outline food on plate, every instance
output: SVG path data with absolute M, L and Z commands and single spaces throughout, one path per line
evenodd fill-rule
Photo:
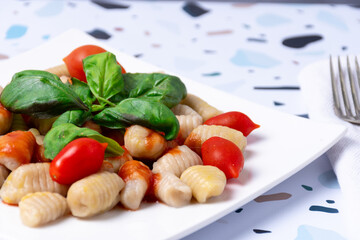
M 167 148 L 167 143 L 165 138 L 159 133 L 155 131 L 139 125 L 132 125 L 126 129 L 124 137 L 124 146 L 134 158 L 141 159 L 151 160 L 153 161 L 159 158 Z
M 177 208 L 196 203 L 192 199 L 196 199 L 198 203 L 203 203 L 223 192 L 228 179 L 238 177 L 244 166 L 244 153 L 247 142 L 246 136 L 259 126 L 243 113 L 237 112 L 224 113 L 194 94 L 188 93 L 185 85 L 179 77 L 163 73 L 136 73 L 126 72 L 118 62 L 115 55 L 98 46 L 86 45 L 77 48 L 64 58 L 65 65 L 44 70 L 24 70 L 14 74 L 11 81 L 3 90 L 0 96 L 0 123 L 4 122 L 3 134 L 0 138 L 0 196 L 3 202 L 8 204 L 19 205 L 23 224 L 32 227 L 40 226 L 63 216 L 68 212 L 75 217 L 86 218 L 106 212 L 118 205 L 123 206 L 125 210 L 141 211 L 142 202 L 152 200 Z M 37 212 L 35 217 L 31 209 Z
M 0 134 L 3 134 L 8 132 L 11 127 L 12 124 L 13 114 L 9 111 L 1 104 L 0 105 Z
M 8 170 L 5 166 L 1 165 L 0 166 L 0 189 L 3 184 L 5 180 L 8 176 L 10 172 L 10 170 Z
M 209 119 L 222 113 L 223 112 L 219 110 L 209 104 L 205 101 L 199 97 L 195 95 L 191 94 L 187 94 L 186 98 L 182 100 L 182 102 L 181 103 L 189 106 L 193 109 L 198 113 L 200 114 L 204 121 L 208 120 Z
M 19 203 L 20 216 L 21 220 L 26 226 L 33 227 L 37 227 L 43 225 L 47 223 L 55 220 L 63 216 L 69 212 L 68 204 L 65 197 L 57 193 L 49 192 L 37 192 L 33 193 L 30 193 L 24 196 Z
M 215 125 L 226 126 L 230 128 L 235 129 L 241 132 L 242 132 L 245 137 L 249 135 L 253 130 L 260 127 L 260 125 L 256 124 L 245 114 L 241 112 L 236 111 L 232 111 L 230 112 L 223 113 L 221 114 L 213 117 L 204 122 L 205 125 Z
M 195 165 L 202 165 L 202 159 L 193 151 L 185 145 L 180 146 L 176 146 L 170 150 L 156 161 L 153 165 L 152 171 L 155 173 L 169 172 L 179 177 L 182 173 L 184 171 L 189 167 Z
M 123 164 L 120 171 L 118 173 L 121 178 L 125 181 L 125 185 L 124 189 L 120 192 L 120 201 L 124 207 L 133 210 L 135 210 L 139 208 L 142 201 L 147 192 L 151 190 L 152 184 L 152 172 L 149 167 L 140 161 L 130 160 Z
M 245 136 L 241 132 L 231 128 L 225 126 L 209 125 L 200 125 L 192 131 L 186 139 L 184 143 L 186 145 L 201 156 L 201 146 L 205 141 L 211 137 L 218 136 L 229 140 L 235 143 L 239 147 L 241 151 L 244 151 L 247 144 L 247 140 Z
M 31 132 L 27 131 L 14 131 L 9 133 L 8 133 L 0 138 L 0 163 L 6 167 L 10 170 L 14 170 L 20 166 L 20 165 L 30 163 L 33 154 L 36 141 L 34 136 Z
M 108 144 L 106 143 L 100 143 L 94 139 L 88 138 L 77 138 L 66 145 L 56 156 L 52 161 L 50 165 L 50 174 L 52 179 L 57 182 L 61 184 L 71 184 L 81 179 L 99 171 L 101 169 L 104 159 L 105 154 L 105 150 Z
M 179 104 L 177 105 L 171 109 L 179 122 L 180 127 L 178 135 L 176 139 L 176 140 L 179 144 L 183 144 L 188 135 L 190 134 L 192 130 L 203 123 L 203 119 L 198 113 L 188 106 L 183 104 Z
M 66 56 L 63 60 L 66 65 L 66 69 L 68 70 L 70 76 L 74 77 L 80 80 L 80 81 L 87 82 L 85 73 L 83 67 L 83 59 L 91 55 L 106 52 L 106 50 L 98 46 L 94 45 L 83 45 L 73 50 L 70 54 Z M 126 73 L 125 69 L 121 66 L 121 71 L 122 73 Z M 62 66 L 62 70 L 64 68 L 63 64 Z M 50 69 L 51 72 L 54 69 Z
M 106 171 L 102 171 L 91 175 L 84 178 L 72 184 L 69 189 L 67 195 L 67 202 L 71 211 L 72 215 L 83 218 L 88 217 L 99 214 L 106 211 L 111 209 L 119 202 L 120 198 L 120 192 L 125 185 L 123 180 L 115 173 L 111 173 Z
M 196 165 L 188 168 L 181 174 L 180 180 L 187 184 L 191 189 L 194 197 L 197 201 L 201 203 L 205 203 L 208 199 L 212 197 L 221 195 L 226 185 L 226 178 L 224 172 L 218 168 L 213 166 L 207 165 Z
M 244 165 L 244 159 L 243 155 L 241 151 L 234 143 L 227 139 L 215 136 L 210 138 L 203 143 L 201 147 L 202 156 L 204 165 L 210 165 L 214 166 L 218 168 L 225 173 L 227 179 L 233 178 L 237 178 L 242 170 Z
M 52 180 L 49 173 L 50 163 L 32 163 L 30 164 L 25 164 L 19 167 L 10 173 L 3 185 L 0 191 L 0 196 L 3 202 L 10 204 L 18 204 L 22 197 L 29 193 L 42 192 L 46 191 L 58 193 L 64 196 L 67 194 L 68 186 L 66 185 L 60 184 Z
M 160 173 L 156 173 L 154 179 L 154 193 L 157 198 L 168 205 L 174 207 L 181 207 L 189 204 L 192 197 L 192 193 L 191 188 L 172 173 L 168 172 L 164 172 Z
M 66 77 L 66 79 L 71 76 L 68 69 L 67 70 L 67 66 L 64 64 L 60 64 L 62 65 L 59 65 L 46 69 L 46 71 L 54 74 L 58 76 L 59 77 Z

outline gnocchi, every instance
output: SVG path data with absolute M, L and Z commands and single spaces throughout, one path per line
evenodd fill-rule
M 153 173 L 159 173 L 168 172 L 174 174 L 175 176 L 180 177 L 181 173 L 191 166 L 196 165 L 202 165 L 202 161 L 198 154 L 197 154 L 185 145 L 181 145 L 183 146 L 178 146 L 172 149 L 156 161 L 153 165 Z
M 37 227 L 45 224 L 55 220 L 65 215 L 69 210 L 65 197 L 57 193 L 47 192 L 38 192 L 34 193 L 30 193 L 24 196 L 19 203 L 20 217 L 23 223 L 24 224 L 30 227 Z
M 58 193 L 65 197 L 68 189 L 68 185 L 63 185 L 56 182 L 51 179 L 49 172 L 50 163 L 35 163 L 33 164 L 26 164 L 19 167 L 10 173 L 3 185 L 0 191 L 0 196 L 3 201 L 9 204 L 18 204 L 22 197 L 29 193 L 41 192 L 46 191 Z
M 82 179 L 72 184 L 69 189 L 67 196 L 67 202 L 69 206 L 71 212 L 74 216 L 83 218 L 88 217 L 99 214 L 108 210 L 112 208 L 119 202 L 120 198 L 119 194 L 122 189 L 125 185 L 123 180 L 115 173 L 112 173 L 105 171 L 96 173 Z
M 186 145 L 200 155 L 201 155 L 201 144 L 211 137 L 216 136 L 224 138 L 231 141 L 237 145 L 243 153 L 247 143 L 246 137 L 239 131 L 224 126 L 210 125 L 200 125 L 192 131 L 185 141 L 184 145 Z
M 180 178 L 180 180 L 187 184 L 191 188 L 193 196 L 198 202 L 203 203 L 207 201 L 210 197 L 219 196 L 223 191 L 225 187 L 226 183 L 226 176 L 221 170 L 216 167 L 208 165 L 201 165 L 203 166 L 197 165 L 199 166 L 194 166 L 190 167 L 183 172 Z

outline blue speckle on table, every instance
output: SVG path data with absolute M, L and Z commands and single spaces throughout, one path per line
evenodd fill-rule
M 334 204 L 336 202 L 333 200 L 326 200 L 326 202 L 330 204 Z
M 257 229 L 253 229 L 254 232 L 258 234 L 271 233 L 271 231 L 267 230 Z
M 345 238 L 338 233 L 334 231 L 326 229 L 319 228 L 314 226 L 306 225 L 300 225 L 298 228 L 296 240 L 316 240 L 320 239 L 333 240 L 346 240 Z
M 313 191 L 313 188 L 309 186 L 305 185 L 301 185 L 305 190 L 309 191 Z
M 99 29 L 95 29 L 87 33 L 90 35 L 98 39 L 101 39 L 106 40 L 110 38 L 112 38 L 110 37 L 112 36 L 103 30 Z
M 233 64 L 240 66 L 253 66 L 263 68 L 270 68 L 279 65 L 281 62 L 279 60 L 275 59 L 268 55 L 262 52 L 253 51 L 249 50 L 239 49 L 231 59 L 230 59 Z
M 311 211 L 315 211 L 327 213 L 339 213 L 338 209 L 334 208 L 325 207 L 323 206 L 313 205 L 308 209 Z
M 92 0 L 90 1 L 106 9 L 125 9 L 129 8 L 129 5 L 122 4 L 117 1 L 113 0 L 113 1 L 106 0 L 108 1 L 94 0 Z
M 14 39 L 22 37 L 27 31 L 28 27 L 24 25 L 13 25 L 7 30 L 6 35 L 6 39 Z
M 211 72 L 209 73 L 204 73 L 201 75 L 206 76 L 212 77 L 216 76 L 220 76 L 222 74 L 219 72 Z
M 273 102 L 274 106 L 280 106 L 285 105 L 285 103 L 277 101 L 275 101 Z
M 238 209 L 234 212 L 239 213 L 243 211 L 243 208 L 240 208 Z
M 282 43 L 285 46 L 292 48 L 302 48 L 308 45 L 309 44 L 323 39 L 323 37 L 322 36 L 318 34 L 313 34 L 315 35 L 308 35 L 292 37 L 285 38 Z
M 320 175 L 319 175 L 318 179 L 321 184 L 325 187 L 332 189 L 340 189 L 340 187 L 337 180 L 336 176 L 333 170 L 330 170 L 325 172 Z
M 61 1 L 51 1 L 49 2 L 41 8 L 34 12 L 39 16 L 42 17 L 46 17 L 58 15 L 63 11 L 64 6 L 65 2 Z
M 250 37 L 246 39 L 248 40 L 246 41 L 251 42 L 266 43 L 268 41 L 266 39 L 260 38 L 259 38 Z
M 297 114 L 296 116 L 305 118 L 309 119 L 309 115 L 307 114 Z
M 291 19 L 274 14 L 270 13 L 266 13 L 261 15 L 256 18 L 256 22 L 260 25 L 266 27 L 272 27 L 277 26 L 291 22 Z
M 327 11 L 319 11 L 317 15 L 317 19 L 322 22 L 327 24 L 332 27 L 334 27 L 340 30 L 344 31 L 348 31 L 348 28 L 346 24 L 340 17 L 340 16 L 335 15 Z
M 194 17 L 198 17 L 210 11 L 208 10 L 203 8 L 195 2 L 188 2 L 183 6 L 183 10 L 191 16 Z

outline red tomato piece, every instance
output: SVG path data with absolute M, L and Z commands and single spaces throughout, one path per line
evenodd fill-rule
M 61 184 L 71 184 L 78 180 L 97 172 L 100 170 L 104 159 L 105 150 L 108 144 L 106 143 L 100 143 L 94 139 L 88 138 L 79 138 L 72 141 L 65 146 L 56 156 L 52 161 L 50 165 L 50 174 L 53 180 Z
M 230 111 L 232 112 L 227 112 L 211 118 L 204 122 L 205 125 L 216 125 L 227 126 L 227 127 L 235 129 L 242 132 L 245 137 L 249 135 L 253 130 L 260 127 L 260 125 L 254 123 L 246 114 L 240 112 L 234 111 Z
M 98 46 L 94 45 L 84 45 L 75 49 L 67 56 L 63 59 L 71 76 L 76 78 L 84 82 L 87 82 L 85 74 L 83 68 L 83 59 L 87 57 L 88 56 L 104 52 L 106 52 L 106 50 Z M 126 73 L 125 69 L 118 63 L 121 67 L 122 71 L 122 73 Z
M 233 178 L 237 178 L 242 170 L 244 166 L 244 159 L 243 155 L 241 151 L 237 145 L 230 141 L 226 139 L 219 137 L 211 137 L 202 144 L 201 149 L 203 164 L 206 165 L 211 165 L 217 167 L 225 173 L 227 179 Z

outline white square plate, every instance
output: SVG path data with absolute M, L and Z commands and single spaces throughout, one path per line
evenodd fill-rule
M 245 167 L 240 177 L 229 181 L 223 194 L 205 204 L 194 203 L 181 208 L 172 208 L 160 203 L 144 203 L 138 211 L 128 211 L 118 207 L 104 214 L 88 219 L 80 219 L 70 216 L 66 217 L 40 228 L 30 228 L 23 225 L 20 220 L 18 208 L 0 203 L 0 239 L 34 239 L 38 240 L 43 239 L 61 240 L 65 239 L 105 239 L 117 237 L 123 239 L 177 239 L 185 236 L 209 224 L 240 207 L 286 179 L 320 156 L 343 136 L 345 128 L 341 126 L 324 124 L 273 110 L 250 102 L 217 90 L 185 78 L 180 77 L 187 87 L 189 92 L 197 95 L 219 109 L 226 111 L 234 110 L 244 112 L 260 125 L 248 138 L 248 145 L 245 152 Z M 116 55 L 118 60 L 128 72 L 151 72 L 164 70 L 117 51 L 117 50 L 107 46 L 86 34 L 77 30 L 70 30 L 38 47 L 13 58 L 0 62 L 0 85 L 5 86 L 11 79 L 12 75 L 16 72 L 27 69 L 45 69 L 62 63 L 62 58 L 78 46 L 86 44 L 98 44 Z

